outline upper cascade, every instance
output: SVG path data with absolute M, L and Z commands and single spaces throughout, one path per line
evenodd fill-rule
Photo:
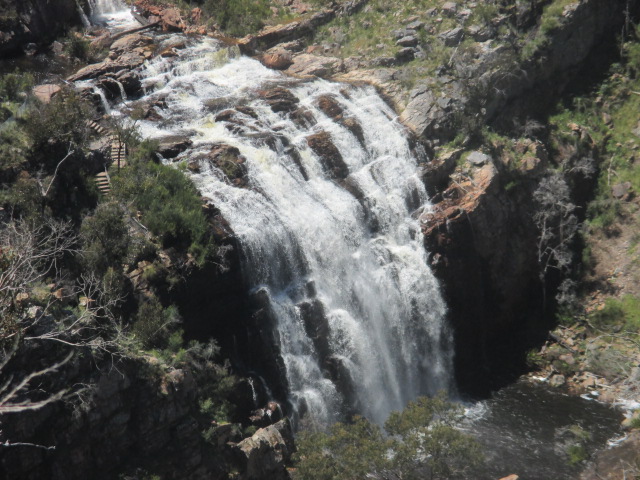
M 89 0 L 89 5 L 92 16 L 102 15 L 106 14 L 119 12 L 127 9 L 126 4 L 121 0 Z
M 139 107 L 154 111 L 138 124 L 144 137 L 181 139 L 181 153 L 173 151 L 173 161 L 184 164 L 201 193 L 221 212 L 238 239 L 246 282 L 265 304 L 276 327 L 274 342 L 284 367 L 291 410 L 323 423 L 339 420 L 344 413 L 356 411 L 379 423 L 416 396 L 452 389 L 452 338 L 445 322 L 446 308 L 437 282 L 429 268 L 418 217 L 430 206 L 425 188 L 417 174 L 417 159 L 395 114 L 371 87 L 358 87 L 324 81 L 298 82 L 267 68 L 212 39 L 192 40 L 174 56 L 154 58 L 140 69 L 145 96 L 141 100 L 113 106 L 112 113 L 117 116 Z M 171 46 L 176 39 L 166 35 L 162 41 Z

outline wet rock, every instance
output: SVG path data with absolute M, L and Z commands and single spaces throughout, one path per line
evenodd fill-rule
M 246 177 L 247 171 L 245 163 L 245 158 L 241 156 L 238 148 L 224 144 L 214 144 L 208 156 L 209 160 L 219 169 L 223 172 L 232 184 L 239 187 L 243 187 L 247 185 L 247 179 Z
M 123 70 L 123 71 L 116 73 L 116 78 L 121 84 L 123 88 L 127 95 L 132 96 L 138 96 L 143 93 L 142 84 L 137 74 L 131 71 Z
M 464 35 L 464 31 L 462 27 L 458 27 L 453 29 L 445 31 L 438 36 L 444 43 L 447 46 L 455 46 L 459 44 L 462 39 Z
M 349 173 L 348 168 L 342 156 L 337 148 L 333 143 L 330 136 L 327 132 L 319 132 L 306 138 L 307 144 L 319 158 L 325 170 L 335 179 L 343 179 L 347 177 Z
M 340 123 L 352 133 L 358 140 L 363 147 L 366 147 L 364 136 L 364 132 L 359 122 L 354 118 L 349 117 L 343 119 Z
M 277 48 L 269 51 L 264 54 L 260 59 L 261 63 L 267 67 L 278 70 L 284 70 L 290 67 L 293 63 L 292 56 L 290 52 L 282 48 Z
M 303 302 L 298 305 L 306 332 L 313 342 L 321 362 L 328 357 L 330 350 L 328 339 L 330 331 L 328 320 L 322 303 L 318 300 L 314 300 L 309 302 Z
M 266 102 L 272 110 L 274 112 L 293 112 L 298 106 L 299 100 L 288 90 L 281 87 L 277 87 L 269 90 L 259 92 L 259 94 Z
M 166 137 L 160 140 L 158 152 L 163 158 L 168 159 L 174 158 L 187 149 L 192 145 L 192 141 L 188 137 L 182 136 L 174 136 L 170 137 Z
M 318 98 L 317 103 L 318 108 L 330 118 L 335 121 L 341 119 L 344 111 L 335 98 L 329 95 L 323 95 Z

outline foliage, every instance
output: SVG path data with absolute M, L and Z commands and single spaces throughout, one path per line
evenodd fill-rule
M 401 412 L 393 412 L 385 424 L 386 438 L 378 426 L 358 416 L 349 424 L 338 423 L 332 426 L 328 432 L 302 432 L 298 442 L 298 467 L 295 477 L 306 480 L 355 479 L 391 475 L 395 478 L 412 479 L 442 479 L 461 474 L 481 461 L 480 448 L 476 441 L 461 432 L 455 427 L 463 413 L 462 407 L 448 401 L 443 393 L 433 398 L 422 397 L 411 403 Z
M 140 343 L 142 347 L 146 349 L 167 347 L 174 326 L 180 322 L 179 315 L 175 307 L 164 308 L 155 297 L 152 297 L 140 305 L 134 319 L 134 323 L 131 331 L 134 336 Z
M 86 61 L 90 60 L 90 42 L 86 39 L 80 33 L 72 32 L 65 41 L 65 45 L 64 49 L 66 54 L 75 59 L 82 61 Z
M 603 309 L 593 312 L 590 317 L 590 321 L 593 326 L 599 329 L 604 330 L 619 326 L 632 333 L 640 333 L 640 299 L 632 295 L 624 295 L 621 299 L 611 298 L 607 298 Z
M 35 82 L 32 74 L 15 71 L 16 72 L 0 75 L 0 122 L 4 121 L 16 113 L 18 108 L 25 100 L 26 94 L 33 86 Z
M 522 50 L 521 55 L 523 59 L 529 59 L 540 49 L 547 45 L 549 41 L 549 35 L 561 25 L 564 8 L 568 5 L 576 2 L 576 0 L 554 0 L 545 7 L 541 16 L 538 29 L 534 37 L 525 44 Z
M 164 247 L 176 246 L 187 249 L 200 265 L 215 252 L 214 244 L 209 234 L 209 227 L 202 209 L 202 202 L 194 185 L 183 173 L 176 169 L 156 162 L 152 157 L 155 147 L 152 142 L 144 141 L 133 149 L 127 169 L 117 173 L 112 176 L 114 194 L 123 201 L 131 204 L 142 213 L 142 221 L 160 240 Z
M 125 220 L 123 209 L 116 203 L 109 202 L 100 204 L 92 216 L 85 217 L 80 231 L 84 249 L 83 260 L 88 269 L 100 275 L 104 274 L 109 267 L 116 267 L 120 269 L 122 263 L 127 255 L 130 243 L 130 238 Z

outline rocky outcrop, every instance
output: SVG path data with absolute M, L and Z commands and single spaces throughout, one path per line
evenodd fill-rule
M 82 24 L 75 0 L 35 0 L 27 2 L 22 0 L 6 0 L 2 5 L 2 15 L 0 15 L 0 57 L 13 54 L 21 54 L 27 44 L 36 44 L 36 48 L 48 44 L 70 27 Z
M 117 368 L 107 369 L 96 378 L 93 388 L 83 393 L 84 402 L 71 408 L 59 403 L 50 405 L 36 414 L 18 414 L 3 418 L 2 439 L 25 440 L 46 446 L 55 445 L 55 450 L 30 447 L 3 448 L 0 458 L 0 473 L 4 478 L 21 479 L 107 479 L 117 477 L 119 473 L 142 467 L 151 471 L 160 471 L 166 479 L 191 478 L 226 478 L 221 465 L 211 461 L 210 447 L 204 442 L 200 432 L 205 426 L 195 417 L 197 388 L 193 378 L 188 371 L 176 369 L 163 370 L 152 357 L 146 366 L 143 361 L 128 361 Z M 79 365 L 79 381 L 89 365 Z M 157 375 L 143 375 L 147 371 L 157 369 Z M 92 362 L 86 358 L 85 364 Z
M 289 421 L 285 419 L 275 424 L 259 430 L 251 437 L 244 440 L 234 447 L 243 472 L 239 477 L 242 480 L 285 480 L 291 479 L 285 467 L 289 462 L 294 451 L 293 436 Z
M 440 154 L 430 165 L 425 166 L 424 173 L 427 178 L 438 180 L 430 188 L 436 202 L 432 210 L 422 216 L 425 243 L 433 270 L 442 282 L 449 311 L 449 319 L 453 327 L 456 347 L 455 367 L 458 383 L 463 390 L 476 394 L 485 394 L 511 374 L 517 375 L 524 359 L 517 357 L 522 348 L 522 326 L 539 312 L 542 304 L 536 256 L 536 244 L 537 232 L 532 221 L 531 193 L 536 184 L 535 179 L 525 180 L 514 189 L 505 190 L 506 179 L 501 162 L 478 152 L 474 155 L 457 150 Z M 478 165 L 468 161 L 468 157 L 481 157 L 484 161 Z M 462 156 L 464 160 L 461 165 L 456 167 L 456 161 Z
M 544 88 L 545 95 L 536 95 L 536 101 L 539 105 L 541 97 L 554 98 L 566 85 L 569 73 L 583 62 L 596 46 L 618 29 L 624 19 L 625 2 L 621 0 L 585 0 L 571 4 L 565 8 L 558 28 L 546 33 L 548 38 L 542 47 L 535 51 L 529 60 L 523 61 L 517 60 L 520 53 L 504 43 L 493 47 L 489 42 L 478 44 L 473 58 L 459 60 L 456 65 L 457 82 L 452 82 L 449 92 L 437 94 L 438 90 L 427 84 L 419 86 L 411 92 L 409 102 L 400 119 L 417 134 L 430 141 L 448 141 L 458 133 L 456 116 L 481 114 L 482 124 L 492 121 L 499 112 L 505 117 L 504 106 L 516 103 L 535 88 Z M 460 27 L 445 33 L 444 43 L 458 41 L 464 33 Z M 483 105 L 482 109 L 477 108 L 478 103 Z

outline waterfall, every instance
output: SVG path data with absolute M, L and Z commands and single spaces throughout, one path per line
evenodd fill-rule
M 190 175 L 201 192 L 219 209 L 237 237 L 241 250 L 243 274 L 253 290 L 267 300 L 277 325 L 277 340 L 285 370 L 292 407 L 320 422 L 336 421 L 345 410 L 356 410 L 381 424 L 392 410 L 401 409 L 410 399 L 452 387 L 452 340 L 444 320 L 446 309 L 436 280 L 430 270 L 418 218 L 430 206 L 405 130 L 397 121 L 394 112 L 371 87 L 357 87 L 320 80 L 297 82 L 207 38 L 180 51 L 178 58 L 155 58 L 141 72 L 146 95 L 140 102 L 148 106 L 160 101 L 162 121 L 141 121 L 142 134 L 148 137 L 189 136 L 194 145 L 175 161 L 199 161 L 199 172 Z M 239 150 L 247 183 L 245 189 L 234 185 L 216 165 L 206 159 L 213 145 L 222 144 Z M 277 86 L 286 88 L 295 112 L 272 108 L 264 91 Z M 310 147 L 312 134 L 323 140 L 337 164 L 331 167 L 321 153 Z M 323 101 L 342 114 L 331 115 Z M 233 106 L 232 116 L 217 115 Z
M 132 14 L 130 9 L 123 0 L 88 0 L 90 12 L 89 18 L 93 24 L 106 25 L 114 33 L 140 25 Z
M 97 16 L 119 12 L 127 9 L 126 4 L 121 0 L 89 0 L 89 5 L 92 17 Z

